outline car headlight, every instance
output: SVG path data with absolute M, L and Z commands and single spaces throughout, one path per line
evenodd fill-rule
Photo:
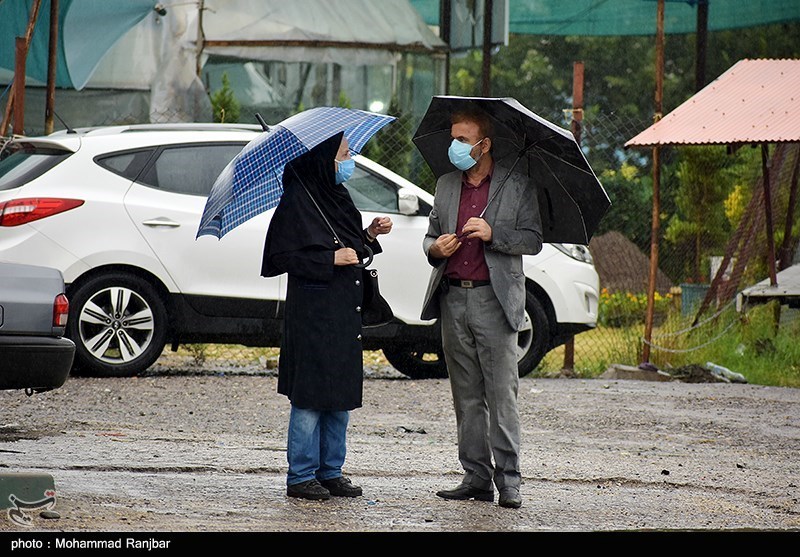
M 572 258 L 585 263 L 593 264 L 593 259 L 587 247 L 579 244 L 561 243 L 553 243 L 552 245 L 560 251 Z

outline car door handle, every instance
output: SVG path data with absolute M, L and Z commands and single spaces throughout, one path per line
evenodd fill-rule
M 160 217 L 142 222 L 143 225 L 153 227 L 157 227 L 161 226 L 166 227 L 179 227 L 180 223 L 171 220 L 163 217 Z

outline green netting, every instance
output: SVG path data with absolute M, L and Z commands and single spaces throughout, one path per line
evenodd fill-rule
M 583 35 L 606 36 L 631 35 L 656 35 L 657 0 L 509 0 L 509 32 L 520 34 L 547 35 Z M 706 0 L 708 4 L 708 31 L 742 28 L 782 22 L 800 20 L 800 0 Z M 664 31 L 669 34 L 692 33 L 697 29 L 697 5 L 701 0 L 665 0 Z M 439 25 L 440 0 L 409 0 L 429 25 Z M 459 4 L 469 4 L 464 0 L 451 0 L 454 8 Z

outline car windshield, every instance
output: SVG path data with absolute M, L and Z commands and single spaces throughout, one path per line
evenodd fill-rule
M 13 143 L 5 146 L 0 154 L 0 191 L 8 190 L 19 187 L 40 176 L 68 157 L 72 152 L 51 148 L 38 147 L 25 143 Z

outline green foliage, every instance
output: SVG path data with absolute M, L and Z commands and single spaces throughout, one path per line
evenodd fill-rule
M 226 122 L 238 122 L 240 115 L 240 104 L 235 97 L 234 93 L 230 86 L 230 81 L 226 72 L 222 73 L 222 87 L 210 96 L 213 109 L 214 121 L 223 123 Z
M 613 327 L 624 327 L 636 324 L 644 324 L 647 306 L 647 293 L 616 292 L 611 293 L 603 287 L 600 296 L 598 311 L 598 324 Z M 663 296 L 658 292 L 654 293 L 654 320 L 659 321 L 664 321 L 674 306 L 672 293 Z
M 598 235 L 611 231 L 618 231 L 644 251 L 649 249 L 651 231 L 652 195 L 651 179 L 641 175 L 641 170 L 635 165 L 628 163 L 623 163 L 619 169 L 605 169 L 598 176 L 612 203 L 610 211 L 601 222 L 596 233 Z
M 684 278 L 691 278 L 696 282 L 707 282 L 708 273 L 703 264 L 704 258 L 710 255 L 710 251 L 720 251 L 730 232 L 729 222 L 724 212 L 724 203 L 733 188 L 733 177 L 725 170 L 730 161 L 724 147 L 714 146 L 701 146 L 680 148 L 680 159 L 674 172 L 679 182 L 675 198 L 678 211 L 670 217 L 663 238 L 689 256 L 684 257 Z

